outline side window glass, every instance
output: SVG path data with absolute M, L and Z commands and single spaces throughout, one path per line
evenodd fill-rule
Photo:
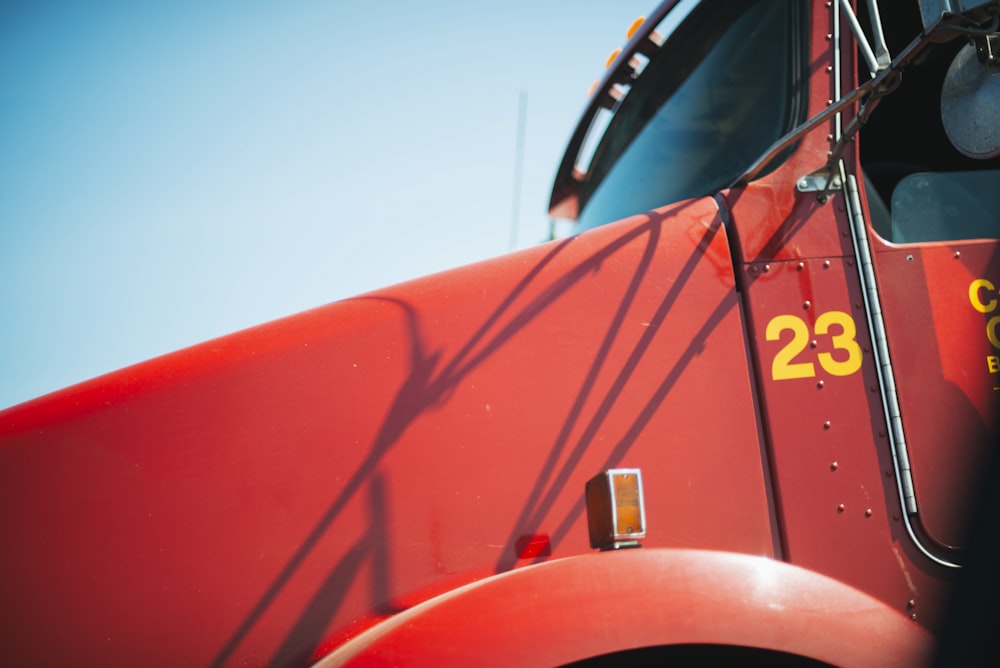
M 905 176 L 894 189 L 891 202 L 891 240 L 897 243 L 908 243 L 925 241 L 987 238 L 1000 236 L 1000 171 L 988 170 L 971 172 L 918 172 Z
M 1000 158 L 975 159 L 957 149 L 949 138 L 942 116 L 942 99 L 949 105 L 956 104 L 952 95 L 944 94 L 946 76 L 959 51 L 969 43 L 964 38 L 930 45 L 904 71 L 898 88 L 883 97 L 860 133 L 859 143 L 862 172 L 872 227 L 880 237 L 894 243 L 911 243 L 1000 238 Z M 890 14 L 894 20 L 884 23 L 890 53 L 898 53 L 921 29 L 918 8 L 892 5 Z M 869 77 L 864 65 L 859 63 L 861 81 Z

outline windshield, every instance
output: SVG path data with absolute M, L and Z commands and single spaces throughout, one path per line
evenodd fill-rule
M 585 180 L 581 183 L 579 229 L 586 229 L 687 198 L 706 195 L 726 186 L 801 118 L 805 110 L 805 78 L 797 74 L 803 56 L 798 37 L 804 13 L 798 3 L 762 1 L 753 3 L 702 3 L 647 66 L 618 109 L 595 152 Z

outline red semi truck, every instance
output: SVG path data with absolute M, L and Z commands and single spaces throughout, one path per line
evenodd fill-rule
M 853 11 L 848 2 L 667 1 L 633 32 L 594 92 L 554 179 L 552 215 L 579 220 L 578 235 L 349 299 L 145 362 L 0 412 L 0 591 L 3 665 L 534 665 L 726 660 L 771 665 L 912 665 L 928 661 L 954 610 L 952 593 L 965 576 L 971 520 L 995 445 L 1000 397 L 1000 143 L 998 2 L 885 2 Z

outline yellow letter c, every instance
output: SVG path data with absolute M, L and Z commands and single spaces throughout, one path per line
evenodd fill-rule
M 991 292 L 996 290 L 995 286 L 987 279 L 976 279 L 970 284 L 968 292 L 971 305 L 978 311 L 982 313 L 989 313 L 996 309 L 997 303 L 997 298 L 992 298 L 987 302 L 983 302 L 980 298 L 979 291 L 984 288 Z

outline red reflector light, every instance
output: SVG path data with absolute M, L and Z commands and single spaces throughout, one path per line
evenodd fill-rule
M 525 535 L 518 538 L 515 544 L 515 550 L 519 559 L 532 559 L 551 555 L 550 535 L 542 534 L 540 535 Z

